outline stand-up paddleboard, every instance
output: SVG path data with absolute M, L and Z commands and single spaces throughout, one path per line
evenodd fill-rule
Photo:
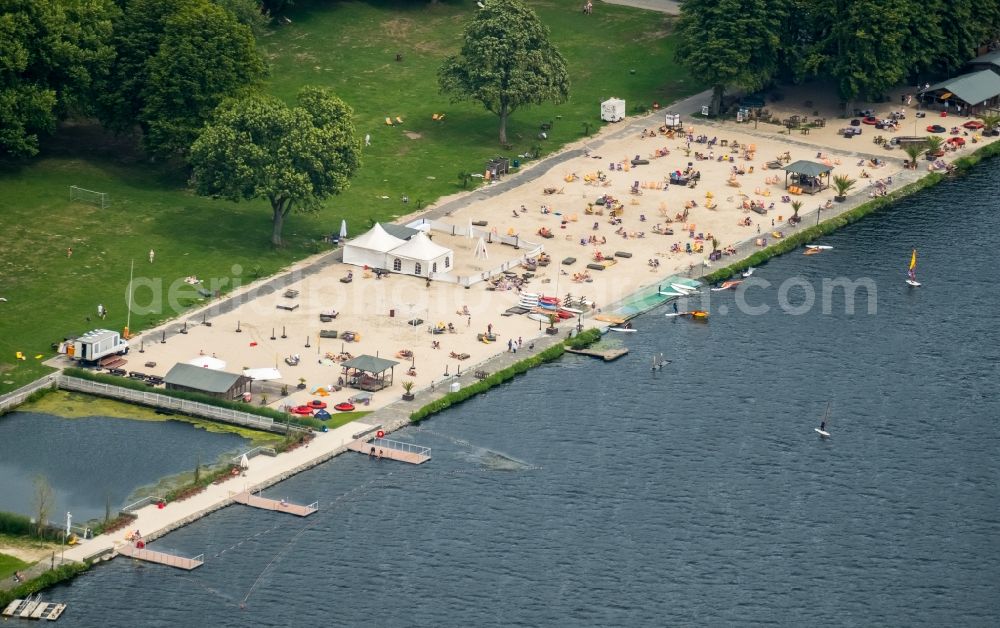
M 906 283 L 910 286 L 915 287 L 919 287 L 923 284 L 914 280 L 908 279 L 907 278 Z
M 608 331 L 623 333 L 634 333 L 638 331 L 633 328 L 617 327 L 610 327 Z
M 745 278 L 751 277 L 755 269 L 753 267 L 749 267 L 747 270 L 742 273 L 742 277 Z
M 579 315 L 583 313 L 583 310 L 578 309 L 570 307 L 563 306 L 559 309 L 565 310 L 564 311 Z
M 674 290 L 682 293 L 686 295 L 697 291 L 697 288 L 677 283 L 673 283 L 669 286 Z
M 687 312 L 672 312 L 664 314 L 667 317 L 678 317 L 683 316 L 687 314 Z
M 823 250 L 832 250 L 834 246 L 826 245 L 807 245 L 804 247 L 808 249 Z
M 658 294 L 662 296 L 668 297 L 672 297 L 687 296 L 682 294 L 674 292 L 664 291 L 658 291 Z
M 529 319 L 541 322 L 549 322 L 549 315 L 538 313 L 529 313 L 527 316 Z
M 814 430 L 824 438 L 830 438 L 831 434 L 828 432 L 821 430 L 818 428 L 814 428 Z

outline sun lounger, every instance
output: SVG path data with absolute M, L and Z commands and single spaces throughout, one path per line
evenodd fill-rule
M 625 258 L 627 259 L 632 257 L 632 254 L 629 252 L 620 251 L 616 251 L 614 254 L 615 257 L 621 258 Z
M 276 308 L 288 311 L 293 311 L 299 307 L 300 304 L 287 302 L 277 304 Z
M 289 299 L 297 297 L 299 295 L 299 291 L 297 290 L 290 289 L 286 290 L 283 296 Z
M 338 336 L 338 330 L 320 330 L 320 338 L 325 338 L 336 339 Z
M 606 268 L 603 264 L 595 263 L 589 263 L 591 264 L 587 264 L 587 268 L 593 270 L 597 270 L 602 271 Z
M 573 257 L 567 257 L 562 260 L 562 264 L 565 265 L 570 265 L 574 264 L 577 260 Z

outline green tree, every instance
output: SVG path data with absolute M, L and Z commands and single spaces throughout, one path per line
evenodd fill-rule
M 786 4 L 783 0 L 685 0 L 681 6 L 681 16 L 677 25 L 677 60 L 694 75 L 711 84 L 713 88 L 711 113 L 718 116 L 726 88 L 759 89 L 772 80 L 779 67 L 781 36 Z
M 840 96 L 849 104 L 859 97 L 877 97 L 901 82 L 906 76 L 909 61 L 904 53 L 904 43 L 909 34 L 908 9 L 908 0 L 836 0 L 836 4 L 843 5 L 831 27 L 826 69 L 836 82 Z
M 197 3 L 181 8 L 167 18 L 158 51 L 147 63 L 148 80 L 141 91 L 141 99 L 145 103 L 138 118 L 145 131 L 144 141 L 148 149 L 157 154 L 167 155 L 186 152 L 213 111 L 224 98 L 259 84 L 265 75 L 265 66 L 256 48 L 250 28 L 239 23 L 233 14 L 215 4 Z
M 507 145 L 506 127 L 509 116 L 520 107 L 550 101 L 556 103 L 564 102 L 569 97 L 569 77 L 564 58 L 549 39 L 549 30 L 539 20 L 536 14 L 519 0 L 487 0 L 465 29 L 460 54 L 447 57 L 438 72 L 439 84 L 442 93 L 450 94 L 454 102 L 471 99 L 482 103 L 486 109 L 500 118 L 499 142 Z
M 240 23 L 249 27 L 255 36 L 262 35 L 271 22 L 270 17 L 265 12 L 263 5 L 256 0 L 213 0 L 214 3 L 232 13 Z
M 38 536 L 42 537 L 42 531 L 48 523 L 48 519 L 55 502 L 54 493 L 52 488 L 47 478 L 40 474 L 35 476 L 33 480 L 34 490 L 33 499 L 34 513 L 36 517 Z
M 305 88 L 299 93 L 297 106 L 289 107 L 274 98 L 258 95 L 228 101 L 221 106 L 214 120 L 206 126 L 191 148 L 192 182 L 199 194 L 233 200 L 268 199 L 272 212 L 272 244 L 281 246 L 284 220 L 293 211 L 319 211 L 322 201 L 346 189 L 360 165 L 361 143 L 356 137 L 351 108 L 332 94 L 318 88 Z
M 114 55 L 111 43 L 112 25 L 117 9 L 111 0 L 0 0 L 0 153 L 21 157 L 37 154 L 40 134 L 52 133 L 58 120 L 74 113 L 88 114 L 92 109 L 93 84 L 107 73 Z

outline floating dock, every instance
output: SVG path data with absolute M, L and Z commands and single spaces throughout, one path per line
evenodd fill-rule
M 140 560 L 161 564 L 190 571 L 204 564 L 203 555 L 192 558 L 177 556 L 144 548 L 140 549 L 135 547 L 130 543 L 117 547 L 116 550 L 119 554 Z
M 374 451 L 374 458 L 381 458 L 413 464 L 421 464 L 431 459 L 431 448 L 382 438 L 373 439 L 359 439 L 347 445 L 349 450 L 372 456 Z
M 577 349 L 567 348 L 564 350 L 568 353 L 580 354 L 602 359 L 607 362 L 615 360 L 629 353 L 629 349 L 625 348 L 601 349 Z
M 16 617 L 28 619 L 45 620 L 55 621 L 59 618 L 66 608 L 66 604 L 42 602 L 36 598 L 29 597 L 28 599 L 18 599 L 14 600 L 3 610 L 2 615 L 5 617 Z
M 256 508 L 287 513 L 302 517 L 305 517 L 318 511 L 318 501 L 306 506 L 288 502 L 285 500 L 277 500 L 263 497 L 246 492 L 232 495 L 234 502 Z

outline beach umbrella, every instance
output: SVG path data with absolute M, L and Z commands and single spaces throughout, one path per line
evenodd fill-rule
M 473 237 L 473 226 L 471 218 L 470 218 L 468 224 L 468 228 L 467 236 L 470 241 Z
M 240 464 L 241 468 L 245 470 L 249 467 L 249 462 L 248 458 L 246 454 L 243 454 L 241 458 Z
M 346 239 L 348 236 L 347 226 L 346 219 L 342 219 L 339 234 L 340 239 Z
M 210 369 L 215 370 L 223 370 L 226 366 L 226 362 L 220 359 L 210 356 L 199 356 L 188 361 L 188 364 Z
M 484 260 L 488 259 L 488 253 L 486 243 L 481 236 L 478 240 L 474 253 L 475 258 L 478 259 Z

